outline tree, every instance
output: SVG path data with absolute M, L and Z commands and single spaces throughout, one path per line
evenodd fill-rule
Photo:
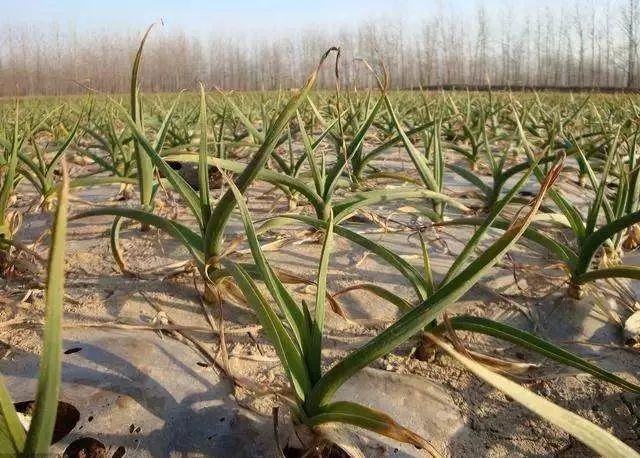
M 637 29 L 638 25 L 638 0 L 628 0 L 627 5 L 623 13 L 623 28 L 627 42 L 627 87 L 630 88 L 635 87 L 636 83 L 635 73 L 636 69 L 636 62 L 638 47 Z

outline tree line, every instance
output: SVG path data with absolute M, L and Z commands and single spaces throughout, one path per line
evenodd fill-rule
M 168 92 L 194 88 L 198 81 L 230 90 L 267 90 L 298 87 L 326 49 L 337 44 L 343 49 L 340 68 L 342 85 L 357 88 L 371 86 L 374 82 L 370 73 L 358 59 L 363 58 L 374 64 L 383 61 L 389 70 L 391 87 L 398 88 L 450 86 L 553 87 L 603 87 L 638 88 L 640 84 L 638 73 L 639 0 L 577 0 L 558 8 L 545 7 L 536 10 L 488 9 L 481 4 L 464 14 L 442 6 L 418 21 L 398 18 L 360 22 L 351 26 L 312 28 L 267 36 L 254 36 L 249 32 L 198 37 L 180 31 L 169 32 L 159 27 L 151 33 L 144 55 L 142 82 L 145 91 Z M 140 33 L 128 32 L 94 31 L 90 34 L 79 33 L 76 29 L 53 24 L 49 28 L 6 25 L 0 31 L 0 96 L 32 94 L 56 95 L 83 92 L 85 86 L 104 92 L 125 92 L 128 87 L 131 62 L 140 39 Z M 331 69 L 326 68 L 319 81 L 320 86 L 329 88 L 335 85 Z

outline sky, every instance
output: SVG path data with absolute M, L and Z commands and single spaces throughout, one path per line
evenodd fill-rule
M 421 18 L 442 7 L 459 13 L 474 13 L 480 0 L 323 0 L 319 1 L 297 0 L 277 0 L 269 1 L 245 0 L 87 0 L 0 0 L 5 18 L 10 24 L 20 26 L 41 27 L 56 24 L 62 28 L 73 27 L 80 33 L 95 30 L 134 30 L 143 29 L 149 24 L 162 19 L 168 31 L 183 30 L 190 34 L 198 34 L 253 31 L 285 33 L 289 30 L 296 30 L 314 26 L 330 27 L 357 24 L 370 19 L 399 18 L 409 22 Z M 488 9 L 504 8 L 511 3 L 506 0 L 483 0 Z M 517 3 L 517 8 L 528 8 L 541 4 L 540 0 L 522 0 Z

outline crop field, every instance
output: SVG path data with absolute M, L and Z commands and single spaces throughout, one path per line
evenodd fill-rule
M 144 39 L 131 69 L 131 93 L 111 95 L 89 90 L 85 96 L 3 98 L 0 102 L 0 410 L 0 450 L 16 457 L 50 453 L 67 457 L 178 456 L 376 457 L 391 456 L 637 456 L 640 451 L 640 256 L 640 99 L 634 94 L 535 92 L 390 90 L 385 66 L 367 67 L 376 83 L 371 89 L 317 89 L 318 72 L 332 71 L 339 50 L 329 49 L 297 90 L 234 93 L 203 85 L 197 93 L 143 94 L 138 81 Z

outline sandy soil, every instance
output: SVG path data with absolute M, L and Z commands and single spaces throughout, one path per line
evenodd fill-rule
M 536 332 L 631 380 L 637 380 L 640 364 L 636 349 L 622 346 L 621 330 L 600 308 L 597 300 L 624 319 L 629 313 L 606 282 L 593 287 L 595 297 L 576 302 L 565 297 L 562 272 L 548 254 L 532 247 L 520 247 L 449 311 L 466 312 L 509 322 Z M 71 222 L 68 237 L 65 324 L 69 327 L 84 327 L 100 324 L 104 330 L 115 324 L 148 324 L 159 318 L 157 310 L 149 305 L 147 298 L 163 310 L 167 317 L 182 325 L 200 327 L 192 333 L 215 354 L 219 345 L 218 335 L 208 330 L 191 273 L 167 278 L 159 273 L 147 273 L 138 278 L 121 275 L 111 257 L 108 236 L 111 219 L 99 217 Z M 472 376 L 447 357 L 437 353 L 429 363 L 409 357 L 417 344 L 413 341 L 374 363 L 375 368 L 441 386 L 451 402 L 445 407 L 422 406 L 425 417 L 438 416 L 437 409 L 450 409 L 460 416 L 464 427 L 451 431 L 424 431 L 447 456 L 593 456 L 587 448 Z M 540 365 L 517 378 L 529 388 L 607 429 L 640 452 L 640 398 L 501 342 L 461 333 L 460 337 L 469 348 L 491 355 Z M 27 256 L 20 256 L 14 275 L 3 281 L 0 291 L 0 337 L 4 359 L 21 352 L 39 352 L 43 299 L 40 266 Z M 241 304 L 226 304 L 223 310 L 232 373 L 273 389 L 285 383 L 273 350 L 265 340 L 250 310 Z M 394 307 L 365 292 L 351 292 L 339 298 L 350 320 L 329 314 L 324 354 L 327 367 L 389 324 L 398 314 Z M 405 280 L 380 260 L 345 240 L 336 237 L 335 254 L 331 259 L 329 289 L 334 292 L 358 283 L 370 282 L 382 285 L 413 301 L 413 294 Z M 130 270 L 144 273 L 188 258 L 186 250 L 155 229 L 142 235 L 133 223 L 122 231 L 122 243 Z M 278 267 L 312 280 L 320 248 L 301 227 L 291 226 L 265 234 L 264 243 L 280 240 L 282 245 L 269 251 L 268 256 Z M 385 229 L 371 219 L 383 221 L 404 202 L 393 207 L 372 208 L 349 226 L 406 256 L 412 263 L 420 264 L 418 240 L 408 230 L 390 221 Z M 436 276 L 441 278 L 471 232 L 466 229 L 427 230 Z M 255 218 L 288 211 L 286 199 L 274 200 L 275 191 L 261 183 L 251 190 L 249 202 Z M 134 205 L 126 202 L 107 202 L 117 191 L 117 186 L 74 191 L 73 214 L 94 204 Z M 50 225 L 50 214 L 24 213 L 24 224 L 16 239 L 29 243 L 39 238 Z M 239 401 L 269 417 L 274 399 L 255 396 L 240 389 Z M 17 206 L 26 210 L 35 197 L 28 187 L 20 187 Z M 312 286 L 290 285 L 296 296 L 311 298 Z M 450 193 L 462 193 L 469 189 L 462 181 L 454 180 L 447 186 Z M 412 399 L 412 390 L 399 383 L 397 400 Z M 409 224 L 414 223 L 412 216 L 396 211 L 390 219 Z M 242 233 L 237 217 L 230 226 L 228 239 Z M 190 220 L 186 214 L 168 203 L 162 211 L 176 211 L 181 222 Z M 560 184 L 579 200 L 583 194 L 567 181 Z M 36 250 L 46 256 L 46 233 Z M 233 255 L 240 259 L 250 260 L 246 253 Z M 399 156 L 388 158 L 406 166 Z M 217 319 L 220 310 L 210 311 Z M 391 448 L 384 453 L 395 455 Z

